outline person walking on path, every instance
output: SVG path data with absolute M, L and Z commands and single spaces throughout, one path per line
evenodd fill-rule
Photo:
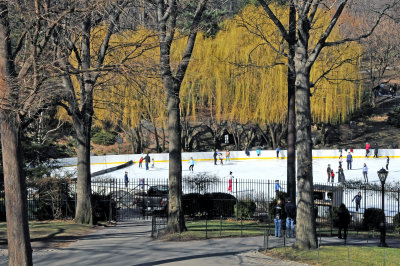
M 275 186 L 276 198 L 278 198 L 278 194 L 281 189 L 281 187 L 279 183 L 279 180 L 275 180 Z
M 214 165 L 217 165 L 217 158 L 218 154 L 218 150 L 217 148 L 214 152 L 213 156 L 214 160 Z
M 139 160 L 139 168 L 142 168 L 142 164 L 144 159 L 142 155 Z
M 280 149 L 279 144 L 276 149 L 276 156 L 278 160 L 279 158 Z
M 194 161 L 193 157 L 190 157 L 190 159 L 188 163 L 189 163 L 189 171 L 193 172 L 194 165 L 196 164 L 195 159 Z
M 378 156 L 379 148 L 377 143 L 375 143 L 374 152 L 374 158 L 378 158 Z
M 389 164 L 389 159 L 390 161 L 389 156 L 387 156 L 386 165 L 386 170 L 388 170 Z
M 368 157 L 369 152 L 370 148 L 370 145 L 367 141 L 365 149 L 366 153 L 365 157 Z
M 353 161 L 351 153 L 349 152 L 347 156 L 347 160 L 346 158 L 347 164 L 347 170 L 351 170 L 352 168 L 352 159 Z
M 328 183 L 330 182 L 330 181 L 332 169 L 331 168 L 329 163 L 327 169 Z
M 367 184 L 368 182 L 368 168 L 366 164 L 367 163 L 364 163 L 363 170 L 362 169 L 364 180 Z
M 226 164 L 229 160 L 230 163 L 230 151 L 228 150 L 227 149 L 225 154 Z
M 146 170 L 149 170 L 150 157 L 149 154 L 147 154 L 144 159 L 145 160 L 145 164 Z
M 281 203 L 281 200 L 278 200 L 273 212 L 274 217 L 275 231 L 275 237 L 281 237 L 282 220 L 283 210 Z
M 232 193 L 233 192 L 232 187 L 233 187 L 233 183 L 234 175 L 233 177 L 232 172 L 231 170 L 228 176 L 227 175 L 228 181 L 228 187 L 227 191 Z
M 287 238 L 293 237 L 292 238 L 296 237 L 295 236 L 295 232 L 294 229 L 296 221 L 296 207 L 294 203 L 292 202 L 290 198 L 287 200 L 287 204 L 285 206 L 285 211 L 287 215 L 286 222 Z
M 129 181 L 128 177 L 128 173 L 129 172 L 125 171 L 124 179 L 125 187 L 126 189 L 128 186 Z
M 361 198 L 362 200 L 361 192 L 357 192 L 359 193 L 353 197 L 355 198 L 352 199 L 352 203 L 355 199 L 356 205 L 356 211 L 357 213 L 360 208 Z
M 256 151 L 258 157 L 259 155 L 260 157 L 261 151 L 260 147 L 259 149 L 258 147 Z
M 338 233 L 338 238 L 341 239 L 347 239 L 347 236 L 348 226 L 350 222 L 350 214 L 348 210 L 345 205 L 345 204 L 342 203 L 338 209 L 337 214 L 337 224 L 339 228 Z M 343 238 L 342 235 L 342 228 L 344 232 L 343 233 Z

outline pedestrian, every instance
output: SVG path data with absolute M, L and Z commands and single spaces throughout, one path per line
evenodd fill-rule
M 217 148 L 214 152 L 213 156 L 214 160 L 214 165 L 217 165 L 217 158 L 218 154 L 218 150 Z
M 296 207 L 294 203 L 292 202 L 290 198 L 289 198 L 285 206 L 285 211 L 287 215 L 286 222 L 287 238 L 291 238 L 290 237 L 294 238 L 295 237 L 295 233 L 294 229 L 296 222 Z
M 361 192 L 357 192 L 359 193 L 353 197 L 355 198 L 352 199 L 352 203 L 355 199 L 356 205 L 356 212 L 360 209 L 360 205 L 362 197 L 361 194 Z
M 344 172 L 342 166 L 339 166 L 338 170 L 337 174 L 338 172 L 338 182 L 340 183 L 344 183 L 345 181 L 345 177 Z
M 256 151 L 258 157 L 259 155 L 260 157 L 261 151 L 260 147 L 259 149 L 258 147 Z
M 328 183 L 330 182 L 330 181 L 332 169 L 331 168 L 329 163 L 327 169 Z
M 245 152 L 245 154 L 249 157 L 250 156 L 250 152 L 248 148 L 249 147 L 246 147 Z
M 223 157 L 222 153 L 219 153 L 218 155 L 221 165 L 223 165 Z
M 194 165 L 196 164 L 195 159 L 194 161 L 193 157 L 190 157 L 190 159 L 188 163 L 189 163 L 189 171 L 193 172 Z
M 377 143 L 375 143 L 374 152 L 374 158 L 378 158 L 378 156 L 379 148 Z
M 227 149 L 225 154 L 226 164 L 229 160 L 230 163 L 230 151 L 228 150 Z
M 281 187 L 279 183 L 279 180 L 275 180 L 275 186 L 276 198 L 278 198 L 278 194 L 281 189 Z
M 390 161 L 389 156 L 387 156 L 386 165 L 386 170 L 388 170 L 389 164 L 389 159 Z
M 331 170 L 331 182 L 334 183 L 334 179 L 335 175 L 333 170 Z M 329 182 L 329 181 L 328 180 L 328 182 Z
M 129 172 L 125 171 L 124 179 L 125 187 L 126 189 L 128 186 L 129 181 L 128 177 L 128 173 Z
M 349 152 L 347 156 L 347 160 L 346 158 L 347 164 L 347 170 L 351 170 L 352 168 L 352 161 L 353 161 L 351 152 Z
M 362 170 L 364 179 L 364 180 L 367 184 L 368 182 L 368 168 L 365 162 Z
M 144 159 L 142 155 L 139 160 L 139 168 L 142 168 L 142 164 Z
M 347 239 L 347 236 L 348 226 L 350 222 L 350 214 L 348 210 L 345 205 L 345 204 L 342 203 L 339 207 L 337 213 L 337 224 L 339 228 L 338 233 L 338 238 L 341 239 Z M 342 236 L 342 228 L 344 232 L 343 237 Z
M 273 212 L 274 216 L 275 230 L 275 237 L 281 237 L 282 217 L 283 211 L 281 203 L 281 200 L 278 200 Z
M 150 161 L 150 157 L 149 154 L 147 154 L 144 159 L 145 160 L 145 164 L 146 170 L 149 170 L 149 164 L 151 160 Z
M 370 145 L 367 141 L 365 149 L 366 153 L 365 157 L 368 157 L 369 152 L 370 148 Z
M 278 160 L 279 158 L 280 149 L 279 144 L 276 149 L 276 156 Z
M 339 166 L 340 167 L 342 167 L 342 164 L 343 160 L 342 155 L 340 155 L 338 160 Z
M 151 163 L 151 168 L 154 168 L 155 164 L 155 162 L 154 158 L 151 159 L 152 165 Z
M 228 192 L 232 192 L 231 193 L 233 192 L 232 187 L 233 187 L 233 183 L 234 175 L 233 177 L 232 172 L 231 170 L 228 177 L 227 175 L 228 181 Z

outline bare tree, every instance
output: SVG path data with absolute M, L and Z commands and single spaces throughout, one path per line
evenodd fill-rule
M 207 0 L 200 0 L 192 20 L 187 41 L 186 48 L 177 68 L 174 74 L 171 68 L 170 54 L 171 56 L 171 46 L 174 38 L 178 13 L 178 1 L 174 0 L 157 0 L 157 8 L 158 26 L 160 46 L 160 66 L 162 79 L 167 95 L 168 123 L 169 153 L 169 196 L 168 225 L 166 231 L 172 233 L 185 231 L 185 224 L 181 205 L 182 185 L 181 138 L 180 111 L 180 101 L 179 94 L 181 85 L 190 61 L 202 15 L 206 7 Z
M 294 55 L 296 95 L 296 116 L 297 164 L 297 186 L 298 192 L 297 231 L 296 246 L 302 249 L 316 249 L 317 243 L 313 194 L 312 155 L 311 126 L 312 122 L 310 104 L 310 90 L 312 83 L 310 80 L 310 73 L 313 65 L 324 47 L 334 46 L 368 37 L 379 23 L 384 13 L 389 7 L 384 8 L 371 30 L 359 36 L 346 38 L 339 41 L 331 42 L 327 40 L 348 2 L 347 0 L 342 0 L 336 4 L 330 5 L 330 1 L 316 0 L 299 1 L 294 0 L 290 3 L 294 5 L 296 12 L 296 38 Z M 329 23 L 325 28 L 314 47 L 310 48 L 310 32 L 317 17 L 317 13 L 319 9 L 330 9 L 334 12 Z M 270 8 L 266 1 L 258 0 L 265 10 L 284 38 L 288 34 L 283 25 Z
M 94 112 L 93 99 L 93 93 L 96 83 L 101 75 L 106 71 L 116 70 L 116 66 L 105 66 L 105 60 L 109 47 L 109 43 L 112 35 L 116 32 L 119 18 L 129 1 L 111 1 L 107 2 L 97 1 L 78 1 L 77 4 L 80 9 L 79 15 L 69 19 L 73 22 L 69 21 L 65 22 L 66 30 L 61 30 L 55 45 L 64 49 L 58 49 L 58 59 L 63 85 L 67 92 L 67 104 L 60 103 L 72 118 L 73 124 L 76 134 L 78 150 L 77 154 L 78 158 L 78 167 L 77 204 L 75 216 L 75 222 L 85 224 L 93 224 L 93 218 L 91 202 L 90 146 L 90 139 L 93 116 Z M 93 45 L 92 30 L 101 22 L 107 25 L 105 33 L 98 50 L 93 49 Z M 76 67 L 69 61 L 72 57 L 77 63 Z M 79 82 L 77 86 L 73 81 L 73 77 Z
M 9 259 L 9 265 L 32 265 L 32 256 L 27 215 L 27 206 L 25 176 L 23 170 L 23 157 L 21 146 L 21 130 L 34 120 L 44 107 L 56 103 L 59 88 L 49 73 L 53 63 L 49 46 L 51 36 L 61 19 L 72 10 L 67 9 L 59 10 L 57 4 L 50 1 L 43 2 L 36 0 L 34 1 L 0 1 L 0 74 L 1 108 L 0 112 L 1 122 L 1 136 L 7 220 L 7 232 Z

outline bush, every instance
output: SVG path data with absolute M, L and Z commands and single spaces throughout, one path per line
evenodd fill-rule
M 184 215 L 187 215 L 191 217 L 194 217 L 198 215 L 202 215 L 205 210 L 204 205 L 204 196 L 198 193 L 192 193 L 188 194 L 184 194 L 182 197 L 182 207 Z
M 399 232 L 400 234 L 400 213 L 397 213 L 393 218 L 393 224 L 395 228 L 395 230 Z
M 103 130 L 93 133 L 92 142 L 99 145 L 106 145 L 104 146 L 113 145 L 116 141 L 116 135 L 118 135 L 114 132 Z
M 400 127 L 400 109 L 399 107 L 395 107 L 393 111 L 388 114 L 388 118 L 387 120 L 388 124 L 398 127 Z
M 234 210 L 236 215 L 237 212 L 237 218 L 241 219 L 252 218 L 256 209 L 256 204 L 254 201 L 248 200 L 241 200 L 235 205 L 235 209 Z M 237 210 L 237 206 L 238 204 L 239 208 Z
M 371 229 L 380 229 L 380 225 L 384 215 L 383 211 L 381 209 L 373 208 L 369 208 L 364 212 L 363 227 L 368 230 Z
M 111 198 L 110 195 L 102 195 L 97 193 L 93 193 L 92 196 L 92 201 L 93 217 L 94 223 L 101 221 L 116 220 L 116 202 L 112 199 Z M 111 208 L 111 220 L 110 217 L 110 206 Z M 111 204 L 110 205 L 110 201 L 111 199 Z

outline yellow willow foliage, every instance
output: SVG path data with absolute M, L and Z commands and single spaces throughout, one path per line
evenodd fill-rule
M 266 17 L 264 11 L 260 8 L 250 5 L 244 9 L 242 13 L 233 19 L 226 21 L 222 30 L 213 38 L 206 38 L 199 34 L 187 74 L 182 85 L 181 97 L 182 101 L 182 112 L 186 115 L 196 116 L 197 111 L 207 109 L 218 119 L 236 120 L 243 123 L 250 122 L 284 122 L 286 118 L 287 104 L 287 71 L 285 63 L 287 59 L 274 51 L 258 36 L 249 32 L 243 25 L 252 25 L 257 27 L 272 44 L 278 47 L 282 39 L 273 24 Z M 327 48 L 323 50 L 313 68 L 311 75 L 312 81 L 318 81 L 312 90 L 313 94 L 311 100 L 313 121 L 339 122 L 344 119 L 354 108 L 360 104 L 361 86 L 356 80 L 360 80 L 359 68 L 357 56 L 361 54 L 361 48 L 357 43 Z M 320 12 L 311 37 L 311 42 L 316 42 L 322 31 L 330 18 L 328 14 Z M 172 61 L 181 58 L 186 42 L 186 38 L 181 38 L 174 43 Z M 287 9 L 275 7 L 275 11 L 285 24 L 287 24 Z M 335 29 L 328 40 L 337 40 L 342 37 Z M 319 79 L 320 76 L 331 68 L 333 69 L 325 78 Z M 241 17 L 245 19 L 245 23 L 241 22 Z

